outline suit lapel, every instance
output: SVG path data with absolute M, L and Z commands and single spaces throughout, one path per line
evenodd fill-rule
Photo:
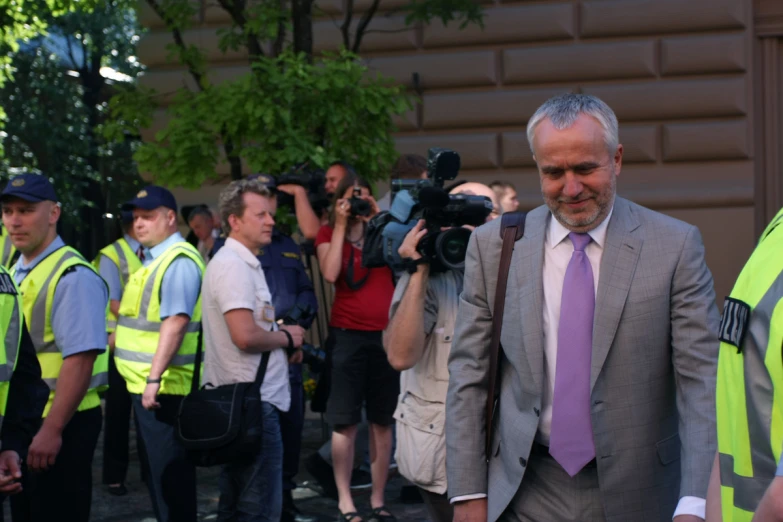
M 606 359 L 615 336 L 633 278 L 643 243 L 639 233 L 634 233 L 640 226 L 638 217 L 627 200 L 617 197 L 615 203 L 612 217 L 608 227 L 605 245 L 601 261 L 594 323 L 591 370 L 591 392 L 595 384 Z
M 508 279 L 515 286 L 508 289 L 511 298 L 517 300 L 521 314 L 521 335 L 520 340 L 523 344 L 533 379 L 537 387 L 542 386 L 544 352 L 543 337 L 543 268 L 545 233 L 549 210 L 544 206 L 533 210 L 528 214 L 524 235 L 515 245 L 511 266 L 512 273 Z

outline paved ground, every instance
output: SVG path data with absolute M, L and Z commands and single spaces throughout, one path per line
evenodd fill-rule
M 101 482 L 102 442 L 99 442 L 94 464 L 94 480 L 92 522 L 155 522 L 146 487 L 140 480 L 139 468 L 134 449 L 132 446 L 131 466 L 127 483 L 129 494 L 123 497 L 115 497 L 108 494 Z M 298 507 L 307 514 L 318 515 L 323 522 L 336 520 L 337 506 L 335 501 L 322 497 L 308 485 L 313 482 L 302 465 L 297 479 L 301 487 L 294 491 Z M 216 511 L 219 494 L 217 487 L 218 470 L 213 468 L 199 470 L 199 521 L 216 521 Z M 391 479 L 387 488 L 387 504 L 400 521 L 413 522 L 427 522 L 423 504 L 403 504 L 399 496 L 405 480 L 398 476 Z M 302 462 L 321 445 L 323 434 L 320 422 L 317 417 L 306 420 L 302 458 Z M 357 507 L 361 510 L 369 510 L 369 494 L 357 495 Z M 131 435 L 131 441 L 135 440 L 135 436 Z

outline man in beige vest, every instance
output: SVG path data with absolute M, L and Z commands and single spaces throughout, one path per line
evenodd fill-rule
M 416 264 L 399 279 L 392 302 L 389 324 L 384 334 L 384 344 L 390 363 L 394 369 L 402 372 L 399 401 L 395 414 L 397 441 L 396 459 L 400 473 L 418 487 L 425 502 L 431 519 L 435 522 L 451 522 L 454 513 L 447 496 L 445 431 L 445 404 L 448 385 L 448 360 L 463 280 L 463 269 L 447 269 L 430 262 L 422 262 L 422 255 L 417 249 L 418 244 L 427 232 L 423 219 L 408 234 L 399 249 L 400 258 Z M 476 183 L 464 183 L 451 192 L 483 196 L 492 201 L 495 210 L 486 217 L 488 222 L 496 217 L 498 205 L 494 192 L 486 186 Z

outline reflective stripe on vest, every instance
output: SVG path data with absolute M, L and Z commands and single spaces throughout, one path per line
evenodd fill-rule
M 195 261 L 203 276 L 204 266 L 198 251 L 188 243 L 180 242 L 173 245 L 150 264 L 132 275 L 123 295 L 116 333 L 115 361 L 118 371 L 124 377 L 129 392 L 136 394 L 143 393 L 160 337 L 160 295 L 163 278 L 171 263 L 180 256 L 185 256 Z M 159 394 L 186 395 L 190 391 L 195 362 L 199 331 L 201 326 L 201 297 L 199 296 L 182 342 L 168 367 L 163 373 Z
M 14 249 L 11 241 L 9 235 L 2 233 L 4 234 L 0 234 L 0 263 L 3 267 L 10 268 L 9 265 L 11 259 L 14 253 Z
M 5 415 L 11 379 L 16 366 L 20 346 L 22 330 L 22 302 L 20 293 L 11 276 L 4 267 L 0 266 L 0 283 L 2 287 L 0 291 L 0 336 L 4 341 L 4 349 L 0 350 L 0 432 L 2 432 L 2 426 Z
M 724 522 L 750 522 L 756 509 L 768 486 L 774 478 L 783 446 L 783 316 L 783 227 L 774 231 L 770 229 L 742 271 L 731 294 L 731 299 L 739 300 L 750 307 L 750 316 L 738 347 L 725 338 L 720 347 L 716 401 L 722 513 Z M 724 311 L 721 333 L 736 331 L 741 314 L 732 313 L 730 308 Z
M 113 262 L 117 266 L 120 278 L 120 292 L 122 293 L 131 275 L 143 265 L 131 248 L 125 238 L 121 238 L 102 249 L 99 254 L 93 262 L 93 266 L 100 271 L 100 260 L 102 255 Z M 107 313 L 107 331 L 111 332 L 116 331 L 117 319 L 110 309 Z
M 41 366 L 42 378 L 50 388 L 49 398 L 43 416 L 47 416 L 53 402 L 59 374 L 63 361 L 62 354 L 56 344 L 51 322 L 51 316 L 56 286 L 65 271 L 75 266 L 84 266 L 95 272 L 94 268 L 74 249 L 66 246 L 57 250 L 44 259 L 25 277 L 20 286 L 23 295 L 24 311 L 31 338 Z M 108 386 L 108 349 L 96 357 L 88 391 L 76 410 L 81 411 L 100 406 L 100 398 L 98 393 Z M 73 312 L 78 317 L 78 311 Z

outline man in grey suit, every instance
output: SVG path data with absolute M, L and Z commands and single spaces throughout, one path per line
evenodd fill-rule
M 501 245 L 499 220 L 478 228 L 471 237 L 467 253 L 464 285 L 451 355 L 446 427 L 447 441 L 448 494 L 455 507 L 455 522 L 513 521 L 570 522 L 702 521 L 711 463 L 716 449 L 714 403 L 719 321 L 711 275 L 705 264 L 703 243 L 696 228 L 616 196 L 616 180 L 623 162 L 616 115 L 601 99 L 571 93 L 546 101 L 528 122 L 528 138 L 539 169 L 542 192 L 546 205 L 529 212 L 524 236 L 515 244 L 507 288 L 501 343 L 499 397 L 489 458 L 484 451 L 485 408 L 489 378 L 489 348 Z

